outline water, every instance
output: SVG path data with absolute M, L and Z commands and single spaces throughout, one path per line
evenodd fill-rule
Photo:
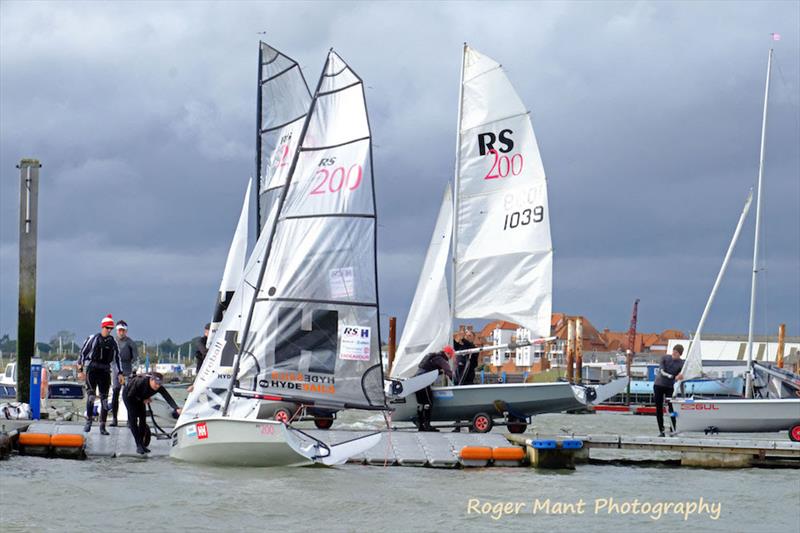
M 228 531 L 407 531 L 560 530 L 603 531 L 613 530 L 658 532 L 689 528 L 694 532 L 728 530 L 800 531 L 800 480 L 795 469 L 751 469 L 729 470 L 599 465 L 579 465 L 575 471 L 539 471 L 527 468 L 445 469 L 348 465 L 336 468 L 257 469 L 206 467 L 175 462 L 165 458 L 128 458 L 76 461 L 14 456 L 0 465 L 0 517 L 3 531 L 119 531 L 148 525 L 155 530 Z M 587 415 L 539 415 L 530 431 L 653 434 L 654 418 L 607 414 Z M 671 512 L 655 518 L 646 514 L 594 512 L 595 502 L 613 498 L 616 503 L 700 502 L 719 504 L 719 516 L 714 520 L 708 512 L 691 514 L 687 519 Z M 493 518 L 490 514 L 468 512 L 470 500 L 482 503 L 520 503 L 520 513 Z M 570 503 L 585 502 L 582 515 L 577 506 L 560 515 L 531 512 L 535 498 L 542 504 L 549 498 L 552 512 L 555 502 Z M 336 423 L 337 427 L 370 425 L 374 418 L 363 421 L 349 414 Z

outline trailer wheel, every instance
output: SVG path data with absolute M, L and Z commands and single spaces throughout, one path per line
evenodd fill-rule
M 315 426 L 319 429 L 326 430 L 331 428 L 333 423 L 333 418 L 315 418 L 314 421 Z
M 474 416 L 472 421 L 471 428 L 474 432 L 481 433 L 486 433 L 492 430 L 493 424 L 493 420 L 488 414 L 484 413 L 479 413 Z
M 800 423 L 796 423 L 790 428 L 789 432 L 789 436 L 792 441 L 796 442 L 800 442 Z
M 291 414 L 288 410 L 283 408 L 278 408 L 273 415 L 273 419 L 279 422 L 288 423 L 292 418 Z
M 507 424 L 507 428 L 510 433 L 515 434 L 519 434 L 524 433 L 527 428 L 527 423 L 523 420 L 515 418 L 511 418 Z

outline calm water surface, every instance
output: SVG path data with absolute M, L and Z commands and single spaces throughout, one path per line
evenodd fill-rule
M 446 469 L 362 466 L 350 465 L 337 468 L 262 469 L 205 467 L 174 462 L 166 458 L 124 458 L 83 461 L 14 457 L 0 464 L 0 517 L 3 531 L 123 531 L 149 525 L 153 530 L 230 531 L 484 531 L 551 530 L 672 532 L 686 528 L 695 531 L 800 531 L 800 478 L 797 470 L 775 469 L 721 470 L 633 466 L 581 465 L 574 471 L 544 472 L 526 468 Z M 653 434 L 653 418 L 603 414 L 599 415 L 542 415 L 530 431 Z M 657 518 L 622 508 L 610 514 L 594 508 L 597 499 L 654 505 L 665 502 L 699 502 L 701 497 L 707 503 L 720 505 L 716 521 L 706 512 L 684 516 L 669 512 Z M 519 513 L 493 519 L 491 515 L 467 511 L 471 499 L 486 503 L 519 503 Z M 549 499 L 551 505 L 585 501 L 582 514 L 575 505 L 564 514 L 531 513 L 533 502 Z M 337 421 L 337 426 L 363 427 L 371 422 L 354 418 Z

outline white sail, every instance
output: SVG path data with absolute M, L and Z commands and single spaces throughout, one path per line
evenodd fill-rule
M 282 187 L 286 182 L 302 129 L 309 107 L 311 95 L 299 65 L 294 60 L 261 41 L 259 55 L 261 66 L 259 77 L 260 85 L 258 103 L 260 113 L 259 118 L 258 156 L 259 180 L 259 231 L 265 228 L 268 232 L 274 220 L 275 212 Z
M 371 139 L 362 82 L 335 52 L 329 53 L 287 180 L 288 188 L 279 205 L 279 216 L 271 231 L 263 231 L 248 264 L 246 278 L 234 297 L 233 307 L 241 293 L 242 315 L 227 314 L 212 346 L 192 392 L 187 401 L 187 416 L 194 417 L 219 409 L 219 386 L 230 386 L 230 375 L 237 376 L 227 415 L 254 418 L 260 399 L 280 399 L 327 407 L 386 408 L 380 359 L 375 251 L 376 240 L 375 203 L 371 162 Z
M 426 353 L 439 350 L 450 341 L 450 311 L 446 275 L 447 260 L 452 231 L 452 194 L 448 183 L 443 199 L 432 237 L 427 252 L 411 306 L 409 311 L 390 375 L 394 377 L 410 377 L 416 373 L 419 363 Z
M 702 376 L 703 372 L 701 346 L 701 337 L 705 322 L 714 300 L 715 296 L 728 265 L 751 205 L 753 194 L 751 190 L 747 198 L 743 209 L 740 215 L 735 231 L 712 289 L 694 335 L 690 343 L 687 355 L 684 362 L 682 372 L 684 380 L 694 379 Z
M 463 72 L 458 155 L 455 196 L 456 200 L 454 248 L 454 317 L 504 319 L 528 328 L 536 338 L 549 336 L 552 305 L 552 252 L 546 179 L 529 114 L 500 65 L 491 59 L 465 46 Z
M 247 253 L 250 197 L 252 181 L 251 179 L 248 183 L 240 216 L 227 257 L 211 323 L 206 344 L 210 347 L 214 334 L 217 330 L 230 303 L 237 286 L 240 284 L 246 261 Z

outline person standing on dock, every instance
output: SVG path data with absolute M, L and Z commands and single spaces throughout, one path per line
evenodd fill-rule
M 433 352 L 426 355 L 419 364 L 416 375 L 421 375 L 434 370 L 438 370 L 440 375 L 444 374 L 453 381 L 454 375 L 451 366 L 451 361 L 455 354 L 453 347 L 449 346 L 445 346 L 443 350 L 439 352 Z M 434 398 L 432 392 L 432 388 L 430 385 L 425 388 L 420 390 L 415 393 L 418 404 L 417 413 L 417 424 L 419 431 L 432 431 L 436 432 L 439 430 L 430 426 Z
M 87 421 L 84 427 L 84 432 L 90 432 L 92 424 L 96 394 L 99 390 L 100 406 L 100 435 L 109 435 L 106 429 L 106 423 L 108 412 L 108 394 L 111 383 L 111 369 L 113 365 L 120 380 L 122 369 L 120 363 L 118 346 L 111 333 L 114 327 L 114 321 L 110 313 L 101 320 L 101 332 L 88 337 L 81 350 L 78 363 L 79 377 L 85 379 L 87 393 L 86 410 Z
M 680 344 L 676 344 L 671 355 L 666 355 L 662 357 L 659 367 L 659 370 L 654 382 L 654 392 L 656 412 L 656 417 L 659 429 L 659 436 L 665 437 L 663 416 L 664 402 L 666 397 L 670 418 L 671 431 L 675 431 L 675 422 L 672 404 L 669 400 L 672 396 L 676 379 L 681 381 L 682 377 L 681 373 L 684 362 L 681 358 L 685 348 Z
M 116 368 L 112 366 L 112 388 L 113 392 L 112 397 L 111 408 L 112 420 L 110 424 L 113 428 L 118 425 L 118 414 L 119 402 L 122 386 L 135 373 L 135 369 L 138 365 L 138 354 L 136 344 L 127 334 L 128 326 L 124 320 L 119 320 L 116 326 L 117 338 L 122 380 Z
M 157 393 L 161 394 L 173 410 L 173 417 L 177 418 L 181 411 L 174 400 L 162 385 L 163 375 L 157 372 L 149 374 L 136 375 L 129 380 L 123 392 L 123 400 L 128 412 L 129 426 L 134 438 L 138 453 L 142 455 L 151 451 L 145 446 L 145 437 L 148 428 L 146 423 L 147 407 L 152 401 L 152 397 Z
M 478 362 L 478 353 L 472 354 L 460 354 L 456 356 L 455 385 L 473 385 L 475 377 L 475 372 Z M 469 329 L 458 331 L 454 336 L 454 342 L 453 347 L 456 352 L 476 348 L 474 332 Z
M 208 351 L 207 344 L 210 326 L 208 322 L 204 327 L 204 335 L 196 341 L 195 345 L 196 373 L 199 374 L 203 362 Z

